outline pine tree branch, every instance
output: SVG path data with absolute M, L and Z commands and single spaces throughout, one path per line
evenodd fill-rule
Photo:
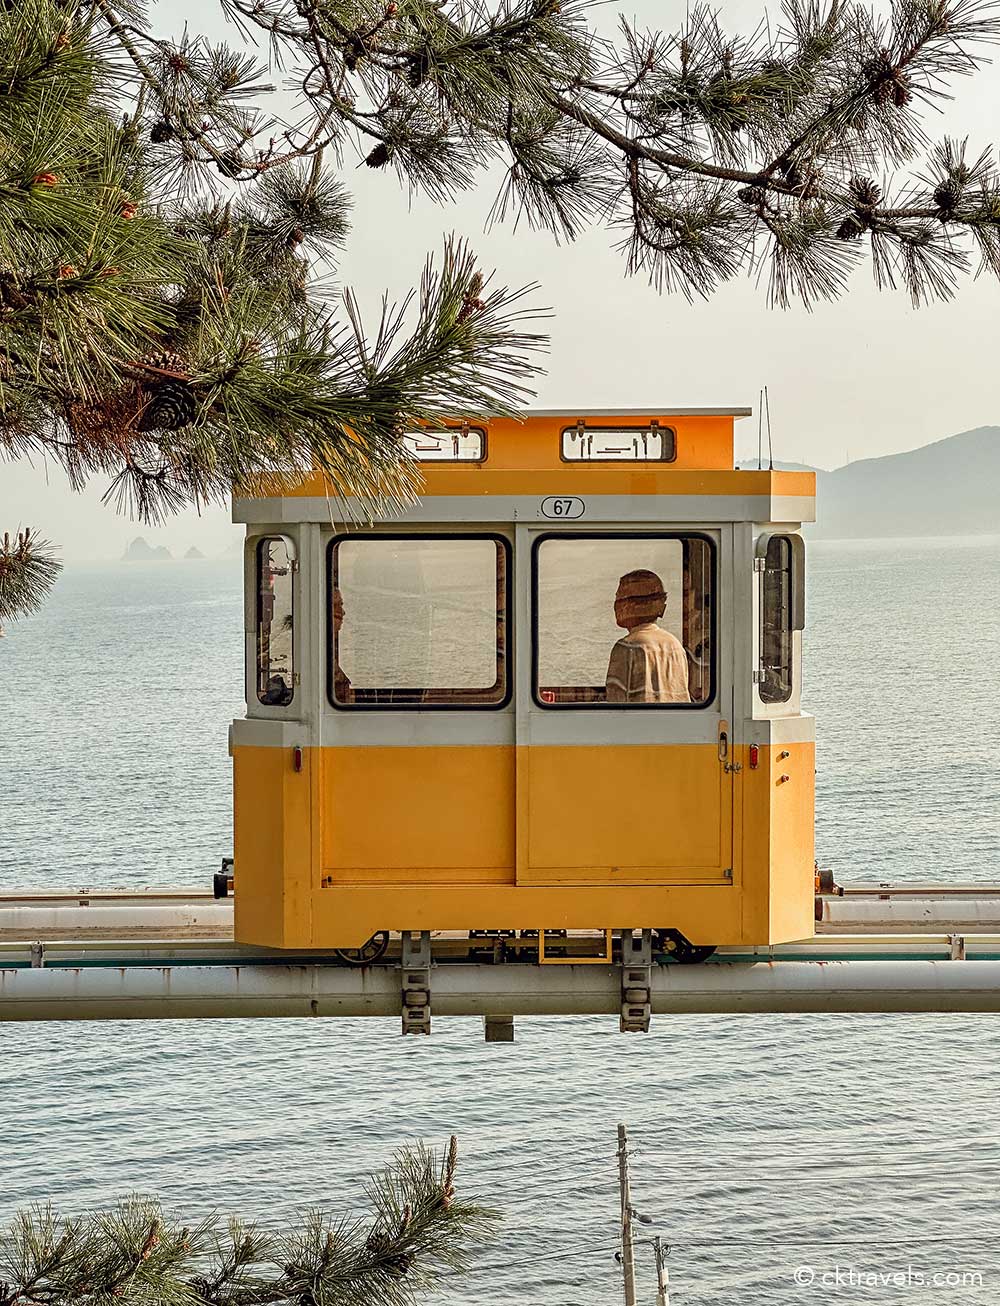
M 63 566 L 55 557 L 53 545 L 27 528 L 17 532 L 13 537 L 5 532 L 0 543 L 0 630 L 4 623 L 38 610 L 54 584 Z
M 45 1206 L 22 1211 L 0 1238 L 0 1306 L 103 1306 L 111 1300 L 130 1306 L 340 1306 L 360 1301 L 387 1306 L 412 1306 L 439 1281 L 442 1272 L 461 1270 L 493 1227 L 495 1217 L 483 1208 L 456 1196 L 457 1146 L 454 1139 L 440 1160 L 421 1146 L 398 1153 L 390 1166 L 369 1178 L 365 1191 L 373 1212 L 369 1219 L 332 1218 L 318 1211 L 306 1212 L 298 1226 L 282 1232 L 265 1231 L 242 1220 L 210 1217 L 192 1229 L 175 1225 L 152 1199 L 132 1196 L 109 1210 L 70 1220 L 60 1218 Z

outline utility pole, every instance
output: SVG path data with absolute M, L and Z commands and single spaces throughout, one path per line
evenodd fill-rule
M 656 1306 L 669 1306 L 669 1276 L 665 1258 L 662 1248 L 660 1236 L 656 1236 L 653 1241 L 656 1261 L 657 1277 L 657 1299 Z
M 627 1138 L 626 1127 L 622 1124 L 618 1124 L 618 1155 L 621 1198 L 621 1221 L 622 1259 L 624 1286 L 624 1306 L 636 1306 L 635 1287 L 635 1274 L 632 1229 L 632 1217 L 628 1165 Z

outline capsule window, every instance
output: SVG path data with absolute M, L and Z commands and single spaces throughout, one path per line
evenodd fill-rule
M 758 678 L 760 698 L 766 704 L 781 704 L 790 700 L 793 687 L 794 642 L 793 631 L 804 629 L 804 575 L 801 539 L 783 535 L 771 535 L 764 541 L 760 604 L 760 666 Z
M 334 540 L 330 556 L 330 698 L 337 708 L 496 708 L 508 700 L 509 544 L 496 536 L 437 536 L 373 537 Z
M 671 428 L 660 427 L 657 421 L 645 426 L 588 427 L 583 423 L 563 429 L 561 437 L 561 457 L 568 462 L 670 462 L 676 459 L 676 435 Z
M 420 429 L 405 432 L 402 443 L 418 461 L 435 462 L 483 462 L 486 452 L 486 432 L 482 429 L 464 426 L 440 430 Z
M 714 698 L 715 565 L 713 545 L 701 536 L 659 536 L 547 537 L 536 544 L 534 563 L 535 609 L 535 698 L 540 706 L 701 707 Z
M 287 706 L 293 699 L 294 687 L 293 563 L 288 542 L 278 537 L 262 539 L 257 546 L 257 623 L 256 636 L 257 658 L 257 698 L 260 703 L 269 706 Z

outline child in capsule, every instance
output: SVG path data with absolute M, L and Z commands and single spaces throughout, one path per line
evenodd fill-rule
M 606 681 L 606 698 L 609 703 L 645 703 L 690 702 L 688 679 L 688 659 L 680 640 L 657 624 L 665 612 L 667 596 L 661 578 L 654 572 L 639 568 L 620 577 L 614 605 L 616 624 L 629 632 L 612 647 Z

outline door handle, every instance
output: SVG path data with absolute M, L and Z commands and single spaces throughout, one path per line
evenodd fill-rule
M 728 726 L 727 722 L 722 722 L 719 729 L 718 744 L 718 751 L 719 759 L 723 766 L 724 772 L 728 774 L 738 774 L 742 769 L 742 763 L 729 761 L 729 749 Z

